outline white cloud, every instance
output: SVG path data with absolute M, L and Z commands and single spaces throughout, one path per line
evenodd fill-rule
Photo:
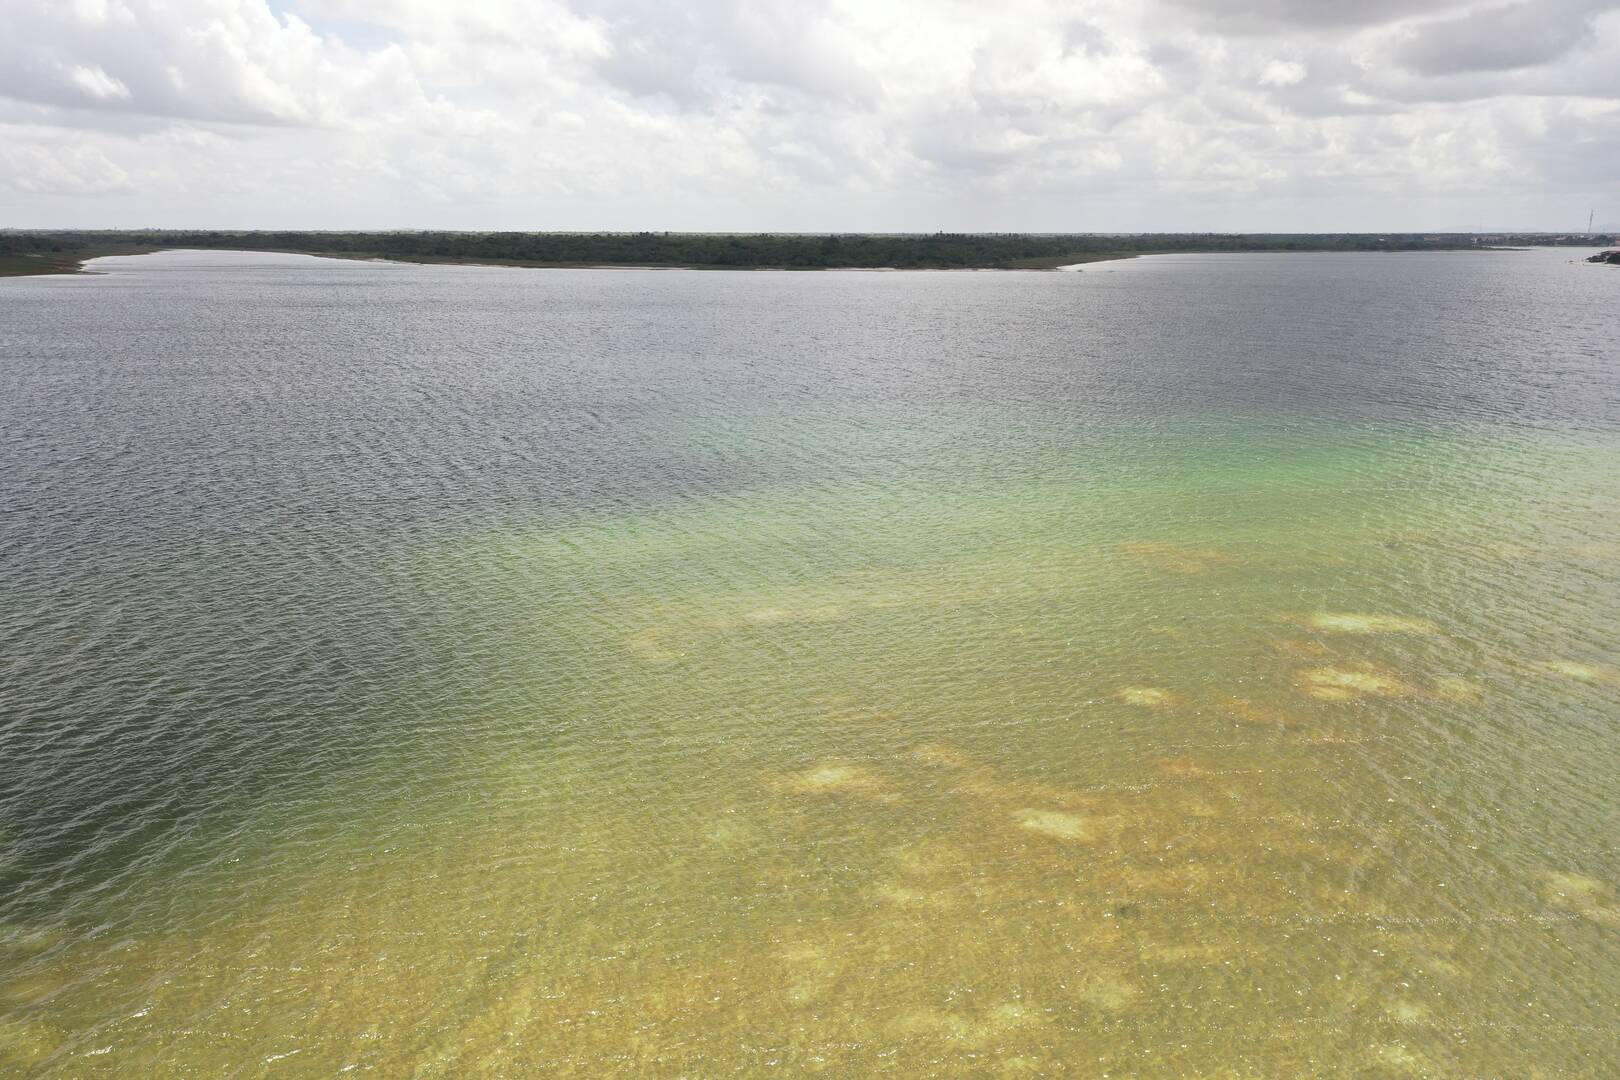
M 11 139 L 0 142 L 0 173 L 14 191 L 27 195 L 56 196 L 99 196 L 128 192 L 131 179 L 123 169 L 95 147 L 66 144 L 47 133 L 33 139 Z
M 372 115 L 421 91 L 405 60 L 395 48 L 363 53 L 319 36 L 294 15 L 278 19 L 261 0 L 124 0 L 120 3 L 83 0 L 68 5 L 51 0 L 0 0 L 0 96 L 64 110 L 62 123 L 76 122 L 66 110 L 93 109 L 136 115 L 247 123 L 312 125 L 344 123 L 357 109 Z
M 68 73 L 70 82 L 82 90 L 92 99 L 102 101 L 128 99 L 131 95 L 127 86 L 98 67 L 90 66 L 76 66 Z
M 1294 85 L 1304 81 L 1308 73 L 1306 66 L 1296 61 L 1274 59 L 1266 63 L 1259 78 L 1260 85 L 1281 87 Z
M 1014 0 L 1003 6 L 929 0 L 461 0 L 0 0 L 0 217 L 0 224 L 135 224 L 365 227 L 930 229 L 1421 228 L 1562 223 L 1570 200 L 1620 203 L 1609 175 L 1620 130 L 1620 0 L 1537 0 L 1535 6 L 1458 0 L 1146 0 Z

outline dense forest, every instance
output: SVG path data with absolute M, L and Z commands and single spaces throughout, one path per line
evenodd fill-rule
M 629 265 L 725 268 L 827 269 L 838 268 L 1044 268 L 1118 255 L 1182 252 L 1356 251 L 1441 250 L 1536 244 L 1604 245 L 1616 242 L 1611 236 L 1428 234 L 1025 234 L 1014 233 L 850 234 L 757 233 L 747 234 L 656 232 L 610 233 L 395 231 L 389 232 L 126 230 L 118 231 L 0 231 L 0 261 L 19 273 L 31 266 L 71 269 L 79 260 L 100 254 L 182 248 L 257 250 L 427 261 L 452 261 L 531 265 Z

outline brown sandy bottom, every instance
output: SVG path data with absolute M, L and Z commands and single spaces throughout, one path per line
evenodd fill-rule
M 1620 906 L 1604 882 L 1553 869 L 1525 885 L 1521 903 L 1459 911 L 1432 884 L 1388 872 L 1401 840 L 1385 825 L 1312 813 L 1301 786 L 1357 765 L 1315 745 L 1258 768 L 1240 758 L 1145 761 L 1141 783 L 1092 789 L 1035 781 L 936 741 L 875 759 L 827 758 L 756 775 L 698 803 L 684 824 L 594 817 L 545 831 L 538 821 L 442 822 L 458 841 L 358 854 L 348 866 L 325 865 L 244 919 L 222 909 L 185 932 L 62 945 L 43 929 L 10 942 L 25 971 L 0 981 L 10 1019 L 0 1049 L 12 1067 L 56 1067 L 67 1075 L 248 1071 L 297 1075 L 698 1075 L 815 1072 L 832 1075 L 1477 1076 L 1482 1062 L 1514 1063 L 1512 1075 L 1583 1075 L 1535 1063 L 1572 1062 L 1613 1035 L 1551 1023 L 1516 999 L 1514 965 L 1548 962 L 1620 922 Z

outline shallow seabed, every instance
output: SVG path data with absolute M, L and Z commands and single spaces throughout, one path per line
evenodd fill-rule
M 1408 282 L 1378 292 L 1379 257 L 1142 260 L 1109 277 L 711 275 L 603 277 L 183 255 L 117 261 L 105 281 L 29 284 L 22 318 L 3 317 L 4 376 L 43 417 L 16 437 L 6 547 L 5 886 L 0 905 L 0 1063 L 25 1075 L 904 1075 L 1162 1077 L 1607 1077 L 1620 1061 L 1620 814 L 1613 791 L 1620 760 L 1620 458 L 1614 374 L 1599 361 L 1614 318 L 1575 326 L 1555 308 L 1535 345 L 1469 334 L 1483 294 L 1517 327 L 1575 267 L 1533 256 L 1411 257 L 1438 296 L 1398 374 L 1344 374 L 1358 349 L 1389 359 L 1390 340 L 1280 315 L 1262 372 L 1242 331 L 1197 316 L 1319 272 L 1369 305 L 1404 303 Z M 660 349 L 658 331 L 628 341 L 622 311 L 659 303 L 755 307 L 763 326 L 728 312 L 706 347 L 761 363 L 624 377 L 622 357 Z M 400 341 L 278 339 L 278 312 L 332 304 L 334 286 L 384 309 L 320 314 L 332 324 L 484 302 L 506 321 L 407 328 Z M 200 337 L 171 340 L 141 297 L 222 289 L 255 343 L 218 368 Z M 573 318 L 601 302 L 607 346 L 537 346 L 511 325 Z M 605 401 L 597 420 L 555 436 L 545 396 L 510 404 L 551 381 Z M 859 343 L 920 334 L 896 387 L 870 383 Z M 1019 306 L 1078 305 L 1069 320 L 995 352 Z M 817 348 L 846 357 L 833 383 L 765 362 Z M 233 421 L 212 437 L 179 422 L 199 384 Z M 64 380 L 112 412 L 62 436 Z M 304 348 L 312 365 L 279 383 L 250 362 Z M 792 340 L 770 311 L 786 295 L 815 315 Z M 1074 371 L 1095 376 L 1104 405 L 1066 407 Z M 1138 342 L 1180 330 L 1185 344 L 1145 358 Z M 219 458 L 236 438 L 253 444 L 253 462 Z M 1557 362 L 1579 405 L 1546 388 Z M 80 337 L 51 355 L 41 326 Z M 106 289 L 131 305 L 97 322 Z M 1289 390 L 1289 362 L 1322 368 Z M 1464 404 L 1434 407 L 1427 377 Z

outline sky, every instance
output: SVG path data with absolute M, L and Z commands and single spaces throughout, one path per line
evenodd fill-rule
M 1593 209 L 1599 226 L 1620 225 L 1620 0 L 997 0 L 0 0 L 0 227 L 392 228 L 757 231 L 1581 231 Z

